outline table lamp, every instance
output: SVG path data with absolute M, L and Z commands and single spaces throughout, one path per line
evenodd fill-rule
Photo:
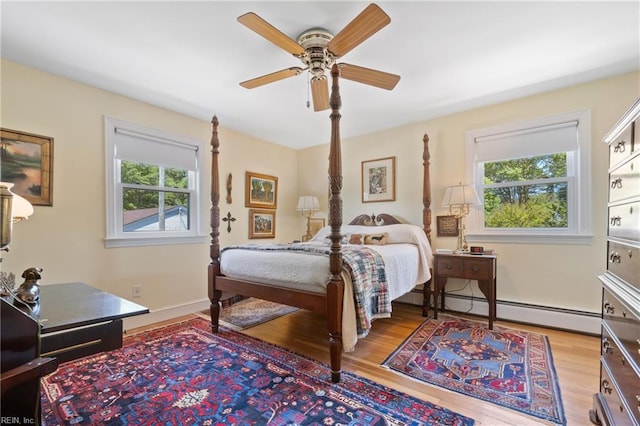
M 448 208 L 450 214 L 458 217 L 458 224 L 459 230 L 456 250 L 455 253 L 468 253 L 469 251 L 465 235 L 464 217 L 468 215 L 470 205 L 480 204 L 479 198 L 473 186 L 459 184 L 446 188 L 442 203 L 442 207 Z
M 302 238 L 303 241 L 309 241 L 312 236 L 310 230 L 310 219 L 314 212 L 319 210 L 319 203 L 317 197 L 309 195 L 304 195 L 299 198 L 297 206 L 297 211 L 301 213 L 307 220 L 306 234 Z

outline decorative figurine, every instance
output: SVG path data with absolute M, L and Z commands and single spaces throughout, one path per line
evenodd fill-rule
M 42 268 L 36 267 L 30 267 L 23 272 L 22 277 L 26 279 L 18 288 L 15 296 L 22 301 L 30 305 L 35 305 L 39 303 L 40 291 L 40 283 Z

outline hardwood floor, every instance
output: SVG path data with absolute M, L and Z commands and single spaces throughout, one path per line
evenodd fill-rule
M 394 302 L 392 318 L 375 320 L 370 335 L 358 342 L 354 352 L 343 354 L 342 369 L 368 378 L 374 381 L 407 393 L 415 397 L 437 404 L 475 419 L 477 424 L 490 426 L 507 425 L 521 426 L 547 424 L 542 420 L 450 391 L 413 380 L 381 367 L 380 363 L 425 319 L 420 315 L 421 307 Z M 507 322 L 498 320 L 495 324 L 545 334 L 549 337 L 556 369 L 559 378 L 562 398 L 568 425 L 582 426 L 590 424 L 588 413 L 591 408 L 592 396 L 599 389 L 599 367 L 600 339 L 597 337 Z M 248 329 L 243 332 L 329 364 L 326 327 L 324 317 L 302 310 Z

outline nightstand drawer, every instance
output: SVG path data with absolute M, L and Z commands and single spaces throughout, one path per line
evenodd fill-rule
M 452 277 L 458 277 L 462 275 L 463 269 L 463 258 L 450 257 L 436 257 L 436 263 L 435 267 L 437 270 L 437 274 L 441 276 Z
M 478 259 L 477 260 L 471 259 L 464 259 L 463 267 L 464 273 L 465 278 L 470 279 L 482 280 L 491 279 L 493 274 L 492 267 L 493 263 L 490 261 Z

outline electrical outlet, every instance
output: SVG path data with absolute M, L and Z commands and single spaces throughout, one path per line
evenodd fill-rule
M 134 285 L 132 288 L 133 297 L 136 298 L 137 298 L 141 297 L 141 293 L 142 287 L 141 285 Z

